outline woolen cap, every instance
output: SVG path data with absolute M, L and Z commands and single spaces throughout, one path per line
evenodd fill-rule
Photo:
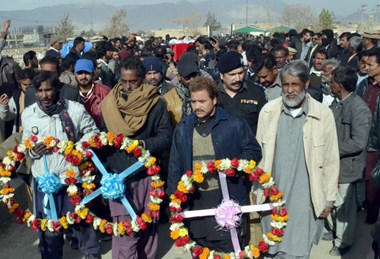
M 218 64 L 218 68 L 220 73 L 227 73 L 235 69 L 239 68 L 243 66 L 242 59 L 242 55 L 235 51 L 229 51 L 222 56 Z
M 162 73 L 163 71 L 163 67 L 161 61 L 156 57 L 148 57 L 144 59 L 143 64 L 147 72 L 150 71 L 156 71 Z

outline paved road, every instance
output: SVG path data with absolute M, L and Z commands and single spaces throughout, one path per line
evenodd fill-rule
M 0 259 L 38 259 L 39 257 L 37 245 L 38 245 L 37 233 L 23 225 L 19 225 L 14 222 L 14 218 L 9 218 L 0 224 Z M 371 226 L 364 224 L 365 212 L 360 212 L 358 219 L 358 232 L 356 236 L 356 241 L 350 252 L 342 257 L 344 259 L 365 259 L 366 255 L 371 243 L 371 239 L 369 235 Z M 162 225 L 159 232 L 159 251 L 156 258 L 175 259 L 191 259 L 190 255 L 185 253 L 179 249 L 174 247 L 169 237 L 168 225 Z M 327 259 L 340 258 L 331 256 L 327 253 L 332 246 L 331 242 L 321 241 L 320 244 L 312 249 L 311 259 Z M 75 259 L 82 259 L 83 255 L 77 250 L 73 250 L 67 245 L 64 246 L 64 258 Z M 111 241 L 104 241 L 101 246 L 102 259 L 111 259 Z

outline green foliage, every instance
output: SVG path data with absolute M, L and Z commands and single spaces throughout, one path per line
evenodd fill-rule
M 334 16 L 333 12 L 328 11 L 330 10 L 323 9 L 319 15 L 319 24 L 320 30 L 327 29 L 333 29 L 334 27 Z

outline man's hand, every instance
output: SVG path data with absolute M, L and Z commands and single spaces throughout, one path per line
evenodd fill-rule
M 6 106 L 9 104 L 9 99 L 7 95 L 7 93 L 6 95 L 5 93 L 1 95 L 0 98 L 0 104 Z
M 319 217 L 320 218 L 327 218 L 330 213 L 331 213 L 332 207 L 326 207 L 322 212 Z
M 220 49 L 220 45 L 218 40 L 215 41 L 217 42 L 210 41 L 211 44 L 215 50 L 215 51 L 219 51 Z
M 45 144 L 43 143 L 39 143 L 35 145 L 36 146 L 32 148 L 33 152 L 40 156 L 44 154 L 48 153 L 49 150 L 47 149 Z

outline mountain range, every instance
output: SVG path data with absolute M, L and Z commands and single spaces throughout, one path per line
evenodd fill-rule
M 55 27 L 66 12 L 69 14 L 77 32 L 93 28 L 96 32 L 102 30 L 107 24 L 114 12 L 119 9 L 125 9 L 127 13 L 127 23 L 132 31 L 166 28 L 179 28 L 175 20 L 183 17 L 190 16 L 194 13 L 198 13 L 202 14 L 202 18 L 199 22 L 199 26 L 203 26 L 208 12 L 213 13 L 218 21 L 224 26 L 228 26 L 232 24 L 247 24 L 280 22 L 282 12 L 287 5 L 285 0 L 250 0 L 248 4 L 248 0 L 214 0 L 191 2 L 184 0 L 176 3 L 164 3 L 140 5 L 136 4 L 133 5 L 115 6 L 100 2 L 89 4 L 77 3 L 79 4 L 60 4 L 52 6 L 36 8 L 31 10 L 9 11 L 0 11 L 0 17 L 12 19 L 12 28 L 24 26 L 42 25 Z M 361 17 L 360 13 L 356 12 L 346 17 L 350 22 L 360 21 Z M 344 22 L 345 17 L 337 17 Z

